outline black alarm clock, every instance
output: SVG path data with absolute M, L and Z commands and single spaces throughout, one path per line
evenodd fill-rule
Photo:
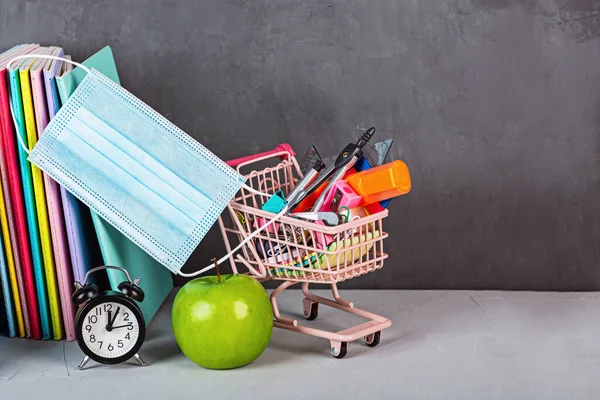
M 114 266 L 101 266 L 92 269 L 86 273 L 83 284 L 75 281 L 76 290 L 72 297 L 73 302 L 79 307 L 75 317 L 75 330 L 77 342 L 85 356 L 77 368 L 81 370 L 90 359 L 102 364 L 115 364 L 124 362 L 132 358 L 136 359 L 141 366 L 147 365 L 138 353 L 145 339 L 146 329 L 145 320 L 137 302 L 142 302 L 145 294 L 139 286 L 139 278 L 133 282 L 125 269 Z M 88 277 L 91 273 L 105 269 L 116 269 L 125 273 L 128 279 L 117 286 L 120 292 L 111 290 L 100 290 L 95 284 L 88 284 Z

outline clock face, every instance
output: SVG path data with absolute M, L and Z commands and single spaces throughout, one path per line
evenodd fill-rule
M 109 297 L 100 301 L 94 301 L 78 316 L 78 341 L 86 354 L 97 361 L 109 363 L 120 362 L 133 356 L 138 350 L 144 340 L 145 330 L 145 325 L 138 309 L 132 306 L 128 300 Z

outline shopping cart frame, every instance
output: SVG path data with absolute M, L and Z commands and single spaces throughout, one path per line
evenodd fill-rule
M 353 303 L 340 297 L 337 283 L 380 269 L 388 255 L 383 250 L 383 240 L 389 235 L 382 230 L 382 222 L 389 212 L 385 209 L 377 214 L 364 216 L 336 227 L 331 227 L 286 216 L 281 217 L 276 224 L 283 233 L 283 238 L 264 231 L 253 241 L 248 242 L 237 256 L 230 255 L 229 260 L 234 275 L 240 273 L 237 266 L 241 264 L 248 270 L 247 274 L 262 282 L 272 280 L 284 281 L 270 294 L 275 327 L 326 339 L 330 341 L 330 352 L 336 358 L 342 358 L 347 355 L 348 343 L 363 338 L 367 346 L 374 347 L 379 344 L 381 332 L 393 324 L 388 318 L 357 308 Z M 247 184 L 257 190 L 271 194 L 280 189 L 288 194 L 303 175 L 291 146 L 285 143 L 277 146 L 274 150 L 229 161 L 228 165 L 234 168 L 247 179 Z M 276 300 L 287 288 L 300 283 L 304 298 L 302 302 L 305 319 L 309 321 L 317 318 L 319 304 L 350 313 L 368 320 L 364 323 L 335 332 L 299 325 L 298 320 L 282 317 Z M 242 242 L 258 225 L 273 218 L 274 214 L 264 211 L 259 207 L 269 198 L 249 192 L 242 188 L 239 195 L 230 202 L 227 207 L 232 227 L 227 227 L 221 214 L 218 221 L 227 251 L 231 253 L 233 247 L 228 236 L 233 235 Z M 328 284 L 331 288 L 333 300 L 313 294 L 308 288 L 311 283 Z M 252 170 L 248 173 L 242 173 L 242 169 L 276 157 L 280 160 L 276 166 Z M 310 244 L 317 238 L 328 238 L 337 244 L 334 250 Z M 287 249 L 287 253 L 274 254 L 269 249 Z M 306 232 L 311 236 L 312 241 L 306 239 Z M 354 243 L 357 236 L 359 243 Z

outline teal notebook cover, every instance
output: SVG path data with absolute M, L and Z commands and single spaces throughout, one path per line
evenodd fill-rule
M 31 248 L 35 279 L 36 291 L 36 295 L 40 311 L 40 315 L 42 331 L 42 337 L 49 340 L 52 336 L 50 316 L 45 274 L 43 265 L 41 243 L 38 228 L 38 224 L 33 187 L 31 169 L 27 160 L 27 154 L 21 146 L 17 146 L 18 150 L 21 176 L 23 188 L 29 237 Z M 17 125 L 16 134 L 20 136 L 24 144 L 27 143 L 26 131 L 20 81 L 18 68 L 9 71 L 9 76 L 11 99 L 10 99 Z
M 94 225 L 105 264 L 123 267 L 128 271 L 132 279 L 141 278 L 140 286 L 145 294 L 145 300 L 138 304 L 142 310 L 147 326 L 172 289 L 173 283 L 170 271 L 155 260 L 116 229 L 95 213 L 91 212 Z M 112 52 L 108 45 L 81 64 L 93 68 L 118 84 L 120 81 Z M 56 79 L 62 103 L 64 103 L 87 74 L 80 68 L 76 68 L 68 74 Z M 125 274 L 120 271 L 109 269 L 107 273 L 113 290 L 117 290 L 118 284 L 126 280 Z

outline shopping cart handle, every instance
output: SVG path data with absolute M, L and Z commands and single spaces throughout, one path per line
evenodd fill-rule
M 295 156 L 295 152 L 290 145 L 286 143 L 280 144 L 273 150 L 257 154 L 243 157 L 232 160 L 226 161 L 226 164 L 233 168 L 238 166 L 243 163 L 250 162 L 261 158 L 265 159 L 272 155 L 284 152 L 288 154 L 283 154 L 279 155 L 280 160 L 288 159 L 288 161 L 290 156 Z

